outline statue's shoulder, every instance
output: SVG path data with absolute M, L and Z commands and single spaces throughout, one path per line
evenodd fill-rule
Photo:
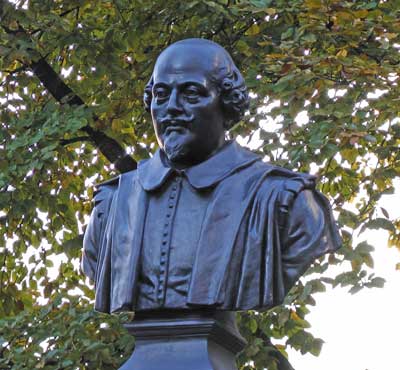
M 257 165 L 265 174 L 263 183 L 259 192 L 268 194 L 270 189 L 274 188 L 277 193 L 276 199 L 278 203 L 279 208 L 284 211 L 290 209 L 297 196 L 304 190 L 309 190 L 314 191 L 316 184 L 316 177 L 306 173 L 297 172 L 271 164 L 263 162 L 259 162 Z
M 278 206 L 281 214 L 286 218 L 286 215 L 292 207 L 295 200 L 302 191 L 307 190 L 314 191 L 316 183 L 316 177 L 312 175 L 306 173 L 302 173 L 285 170 L 289 172 L 287 178 L 284 179 L 283 185 L 278 197 Z M 281 223 L 285 223 L 285 221 Z
M 282 188 L 288 191 L 298 192 L 306 188 L 312 189 L 315 188 L 316 180 L 316 176 L 307 173 L 297 172 L 265 162 L 258 162 L 257 165 L 261 168 L 267 173 L 266 180 L 276 182 L 282 183 Z
M 100 183 L 94 185 L 94 194 L 93 198 L 95 206 L 97 206 L 107 200 L 110 200 L 119 187 L 122 182 L 130 181 L 135 181 L 137 174 L 137 170 L 133 170 L 122 174 Z

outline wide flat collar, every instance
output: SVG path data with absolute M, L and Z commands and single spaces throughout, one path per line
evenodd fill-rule
M 197 189 L 201 189 L 214 186 L 237 170 L 248 166 L 256 161 L 261 160 L 259 156 L 244 148 L 234 141 L 226 143 L 223 148 L 214 155 L 205 161 L 199 164 L 180 171 L 179 172 L 184 175 L 192 186 Z M 139 180 L 143 188 L 147 191 L 155 190 L 161 186 L 171 174 L 178 172 L 164 163 L 161 157 L 163 154 L 159 149 L 151 159 L 140 161 L 138 165 L 138 174 Z

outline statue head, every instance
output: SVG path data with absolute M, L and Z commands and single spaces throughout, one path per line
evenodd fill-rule
M 225 132 L 241 119 L 249 103 L 248 95 L 244 80 L 227 51 L 219 45 L 211 41 L 203 39 L 188 39 L 174 43 L 163 51 L 157 59 L 151 79 L 145 89 L 144 100 L 146 109 L 151 112 L 153 123 L 159 146 L 173 165 L 182 166 L 189 166 L 203 161 L 213 154 L 225 143 Z

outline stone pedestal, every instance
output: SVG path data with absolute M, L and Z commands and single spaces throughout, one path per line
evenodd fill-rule
M 136 338 L 135 349 L 131 357 L 119 370 L 237 370 L 235 359 L 236 354 L 242 350 L 246 343 L 239 333 L 235 323 L 234 312 L 221 312 L 219 313 L 177 314 L 163 315 L 159 319 L 154 315 L 138 315 L 133 322 L 126 325 L 127 329 Z

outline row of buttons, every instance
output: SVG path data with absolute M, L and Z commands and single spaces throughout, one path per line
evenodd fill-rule
M 167 273 L 168 260 L 172 228 L 172 223 L 171 221 L 173 218 L 178 198 L 178 189 L 180 189 L 181 178 L 182 177 L 178 176 L 174 178 L 174 182 L 171 188 L 171 192 L 168 201 L 168 209 L 166 214 L 166 218 L 164 223 L 163 236 L 161 244 L 160 267 L 157 294 L 157 298 L 160 304 L 164 304 L 165 295 L 166 291 Z

